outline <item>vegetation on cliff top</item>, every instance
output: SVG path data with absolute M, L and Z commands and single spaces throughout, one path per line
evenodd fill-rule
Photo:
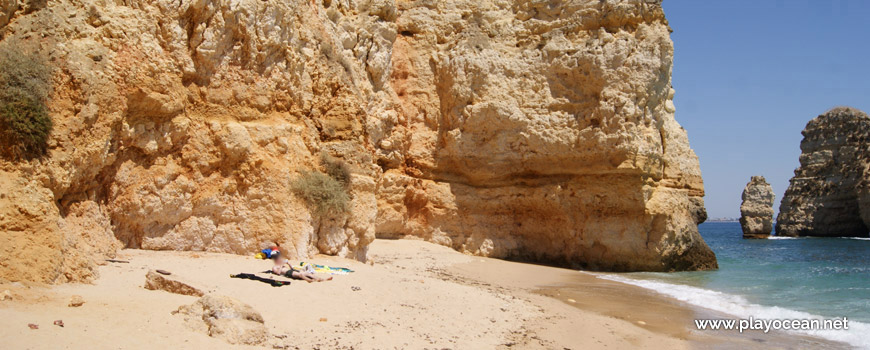
M 319 215 L 346 213 L 349 209 L 350 193 L 349 189 L 350 179 L 350 171 L 346 163 L 323 153 L 321 157 L 321 165 L 324 171 L 305 171 L 292 183 L 292 189 L 294 193 L 315 209 L 315 213 Z
M 48 113 L 45 102 L 50 90 L 51 69 L 44 55 L 21 53 L 20 48 L 13 45 L 6 45 L 0 52 L 0 142 L 4 145 L 2 152 L 4 156 L 12 158 L 34 158 L 43 155 L 47 148 L 47 143 L 52 127 L 52 121 Z

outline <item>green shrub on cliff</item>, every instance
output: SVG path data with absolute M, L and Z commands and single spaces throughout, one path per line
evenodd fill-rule
M 52 127 L 51 119 L 42 103 L 26 96 L 17 96 L 9 98 L 4 98 L 0 103 L 0 119 L 2 123 L 3 143 L 7 144 L 9 155 L 15 157 L 37 157 L 45 153 L 47 141 Z
M 17 158 L 28 158 L 39 157 L 45 153 L 52 125 L 45 103 L 50 88 L 51 70 L 45 58 L 37 54 L 24 54 L 10 44 L 3 47 L 0 51 L 0 142 L 4 145 L 2 149 L 6 156 Z
M 292 184 L 292 189 L 294 193 L 315 209 L 315 213 L 319 215 L 344 213 L 349 210 L 350 194 L 349 188 L 350 178 L 350 170 L 346 164 L 323 153 L 321 160 L 325 172 L 317 171 L 304 171 Z

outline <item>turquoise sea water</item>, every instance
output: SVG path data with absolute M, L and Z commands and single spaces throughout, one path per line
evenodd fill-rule
M 838 238 L 778 238 L 763 240 L 743 240 L 739 223 L 705 223 L 698 226 L 701 234 L 717 256 L 720 268 L 716 271 L 668 273 L 633 273 L 603 276 L 613 279 L 651 289 L 690 303 L 743 318 L 749 317 L 774 319 L 847 317 L 853 327 L 848 331 L 808 332 L 813 335 L 846 342 L 861 348 L 870 348 L 870 239 Z

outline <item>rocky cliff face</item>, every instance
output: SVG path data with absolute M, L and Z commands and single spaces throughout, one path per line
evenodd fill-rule
M 120 246 L 150 249 L 203 250 L 248 253 L 267 242 L 279 241 L 292 256 L 303 258 L 317 252 L 365 259 L 367 246 L 377 233 L 385 237 L 413 236 L 444 244 L 468 253 L 615 270 L 678 270 L 716 267 L 715 257 L 697 233 L 697 224 L 705 219 L 702 183 L 697 158 L 689 147 L 686 132 L 675 122 L 670 79 L 673 50 L 661 5 L 650 1 L 482 1 L 302 0 L 50 1 L 42 8 L 13 0 L 0 3 L 0 50 L 28 47 L 48 55 L 55 71 L 49 107 L 54 123 L 47 156 L 25 163 L 2 159 L 0 215 L 1 278 L 55 282 L 89 280 L 94 264 Z M 318 216 L 289 190 L 300 172 L 316 167 L 323 152 L 352 165 L 350 212 L 339 215 Z
M 400 102 L 399 122 L 376 142 L 379 162 L 385 170 L 379 189 L 378 234 L 385 237 L 417 236 L 469 253 L 614 270 L 665 270 L 715 267 L 715 257 L 698 235 L 696 225 L 706 217 L 702 203 L 703 187 L 696 157 L 689 147 L 685 131 L 674 121 L 670 76 L 673 50 L 668 27 L 659 5 L 646 2 L 564 2 L 560 6 L 519 0 L 509 7 L 487 2 L 432 2 L 428 7 L 400 2 L 397 23 L 401 34 L 394 43 L 391 81 Z
M 870 156 L 867 146 L 870 141 L 870 118 L 863 112 L 849 107 L 837 107 L 811 120 L 802 133 L 800 164 L 782 200 L 776 226 L 776 235 L 791 236 L 868 236 L 868 221 L 862 220 L 862 211 L 870 211 L 866 200 L 863 209 L 859 203 L 864 197 L 862 188 L 866 188 L 865 172 Z
M 751 180 L 746 186 L 742 194 L 742 203 L 740 209 L 741 215 L 740 222 L 743 233 L 743 238 L 765 238 L 770 235 L 773 227 L 773 207 L 775 195 L 771 187 L 763 176 L 752 176 Z

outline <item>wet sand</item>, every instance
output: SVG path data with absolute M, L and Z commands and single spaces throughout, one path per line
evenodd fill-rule
M 700 331 L 695 329 L 694 319 L 735 318 L 722 313 L 697 307 L 639 287 L 597 278 L 595 273 L 591 273 L 530 264 L 478 258 L 475 262 L 455 266 L 455 271 L 469 281 L 480 281 L 513 289 L 519 289 L 557 300 L 563 305 L 628 323 L 653 333 L 682 341 L 681 345 L 691 348 L 718 349 L 803 349 L 807 348 L 850 349 L 847 344 L 806 336 L 774 331 L 767 334 L 757 331 L 740 333 L 736 331 Z M 535 331 L 545 331 L 550 325 L 539 325 Z M 631 344 L 640 347 L 640 342 Z

